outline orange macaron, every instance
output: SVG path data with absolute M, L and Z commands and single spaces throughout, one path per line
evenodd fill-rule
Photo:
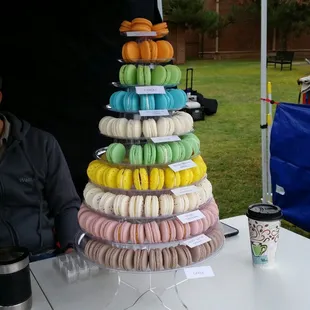
M 169 30 L 167 29 L 162 29 L 164 30 L 160 30 L 156 31 L 157 35 L 156 38 L 163 38 L 165 36 L 169 34 Z
M 160 40 L 156 42 L 158 50 L 158 53 L 157 58 L 161 60 L 168 60 L 172 58 L 173 58 L 174 52 L 172 45 L 167 41 L 164 40 Z
M 124 44 L 122 50 L 122 56 L 124 60 L 129 62 L 132 61 L 136 61 L 140 59 L 141 58 L 140 51 L 138 43 L 134 41 L 131 41 Z
M 144 31 L 148 32 L 152 30 L 152 25 L 151 21 L 148 20 L 144 18 L 136 18 L 132 20 L 131 32 L 132 31 Z
M 140 52 L 142 61 L 143 60 L 149 61 L 151 60 L 155 60 L 157 59 L 158 51 L 157 43 L 151 40 L 146 40 L 139 43 Z
M 124 32 L 131 31 L 131 24 L 132 26 L 131 22 L 124 20 L 121 24 L 119 30 L 120 32 Z
M 152 26 L 152 31 L 157 31 L 167 29 L 167 23 L 165 22 L 161 22 L 163 23 L 156 24 Z
M 138 24 L 143 24 L 149 26 L 151 29 L 153 25 L 152 26 L 152 22 L 147 19 L 143 18 L 136 18 L 134 19 L 133 19 L 131 23 L 133 24 L 131 25 Z

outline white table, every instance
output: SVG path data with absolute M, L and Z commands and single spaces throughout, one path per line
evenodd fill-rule
M 31 277 L 32 295 L 33 303 L 32 310 L 52 310 L 52 309 L 49 304 L 44 295 L 37 282 L 34 278 L 32 274 L 31 273 Z
M 310 310 L 310 295 L 309 291 L 310 273 L 309 262 L 310 240 L 281 228 L 277 259 L 277 268 L 270 270 L 262 270 L 254 268 L 251 263 L 251 257 L 248 234 L 247 219 L 244 215 L 224 220 L 226 223 L 239 229 L 240 235 L 228 239 L 222 251 L 217 255 L 209 259 L 205 264 L 213 268 L 216 277 L 191 280 L 178 286 L 183 300 L 190 310 L 210 309 L 215 310 L 296 310 Z M 104 274 L 92 279 L 68 285 L 55 271 L 51 259 L 31 264 L 31 268 L 52 306 L 56 310 L 68 310 L 83 309 L 100 310 L 105 309 L 103 305 L 113 294 L 115 286 L 115 275 Z M 132 290 L 124 289 L 115 300 L 119 304 L 111 309 L 117 310 L 125 309 L 121 304 L 135 298 Z M 162 309 L 151 295 L 150 298 L 145 298 L 136 306 L 130 309 L 140 310 L 151 309 Z M 182 309 L 173 289 L 163 294 L 163 299 L 171 309 Z M 161 279 L 162 283 L 171 283 L 171 272 L 160 275 L 165 279 Z M 127 279 L 136 284 L 142 279 L 135 275 L 127 275 Z M 183 271 L 178 273 L 178 277 L 182 278 Z

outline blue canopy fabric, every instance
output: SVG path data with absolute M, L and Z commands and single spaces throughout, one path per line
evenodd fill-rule
M 271 132 L 270 153 L 270 167 L 272 183 L 273 199 L 273 203 L 279 206 L 282 210 L 286 220 L 307 231 L 310 231 L 310 105 L 301 105 L 286 103 L 280 103 L 277 107 Z

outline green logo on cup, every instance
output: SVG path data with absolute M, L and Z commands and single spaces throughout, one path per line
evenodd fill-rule
M 254 244 L 253 242 L 252 247 L 252 251 L 255 257 L 256 256 L 260 256 L 264 254 L 267 250 L 267 245 L 258 244 Z

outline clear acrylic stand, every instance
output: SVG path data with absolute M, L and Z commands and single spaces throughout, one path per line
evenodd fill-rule
M 177 273 L 181 270 L 177 270 L 172 272 L 168 272 L 150 273 L 140 274 L 117 272 L 117 287 L 113 297 L 106 309 L 121 309 L 123 310 L 146 309 L 144 305 L 146 303 L 147 305 L 147 310 L 152 302 L 154 305 L 154 309 L 165 309 L 169 310 L 180 309 L 189 309 L 179 295 L 178 286 L 188 281 L 186 278 L 177 282 Z M 165 287 L 161 287 L 162 283 L 166 283 L 169 277 L 172 282 L 170 286 Z M 120 308 L 120 297 L 127 303 Z M 132 280 L 135 276 L 134 283 L 130 283 L 128 280 Z M 126 275 L 130 275 L 128 279 L 126 279 Z M 144 304 L 142 305 L 139 308 L 139 303 Z M 165 282 L 164 280 L 160 278 L 165 278 Z M 129 296 L 134 298 L 128 298 Z M 145 298 L 149 298 L 146 301 Z

